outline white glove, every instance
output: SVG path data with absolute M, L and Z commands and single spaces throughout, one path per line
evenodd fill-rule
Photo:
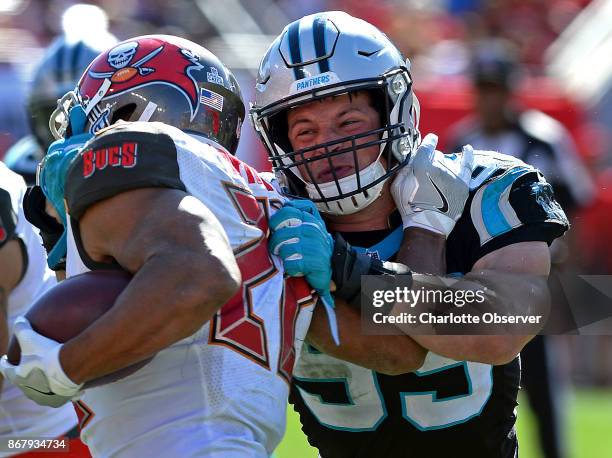
M 391 191 L 397 207 L 401 215 L 404 229 L 411 227 L 420 227 L 443 235 L 447 238 L 463 212 L 465 204 L 469 195 L 469 186 L 473 165 L 473 150 L 471 146 L 465 146 L 462 153 L 458 154 L 446 155 L 436 149 L 438 137 L 433 134 L 428 134 L 424 139 L 407 166 L 400 170 L 391 187 Z
M 21 347 L 21 357 L 19 365 L 15 366 L 9 363 L 6 354 L 0 359 L 0 370 L 4 376 L 21 389 L 27 397 L 42 405 L 54 407 L 59 407 L 78 395 L 83 384 L 75 384 L 65 373 L 60 363 L 59 354 L 63 344 L 43 336 L 33 330 L 28 320 L 21 316 L 16 319 L 14 326 L 14 333 Z

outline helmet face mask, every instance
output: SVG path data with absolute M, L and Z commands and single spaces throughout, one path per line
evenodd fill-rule
M 158 35 L 133 38 L 119 44 L 97 57 L 86 71 L 73 94 L 67 94 L 60 102 L 50 121 L 50 127 L 56 137 L 79 132 L 70 132 L 69 114 L 74 107 L 79 106 L 84 112 L 86 120 L 84 129 L 93 134 L 119 120 L 129 121 L 162 122 L 178 128 L 186 132 L 205 137 L 217 143 L 232 153 L 236 151 L 245 110 L 238 84 L 233 74 L 211 53 L 199 45 L 177 37 Z
M 256 103 L 251 108 L 251 118 L 266 147 L 280 182 L 286 185 L 286 194 L 295 197 L 307 197 L 314 201 L 322 212 L 335 214 L 348 214 L 357 212 L 371 203 L 380 195 L 384 182 L 406 164 L 410 154 L 418 144 L 420 136 L 418 130 L 418 102 L 413 94 L 409 65 L 390 41 L 374 27 L 345 13 L 332 12 L 308 16 L 289 25 L 271 46 L 261 64 L 258 78 Z M 380 127 L 294 151 L 288 139 L 286 118 L 289 110 L 320 100 L 345 94 L 350 95 L 366 91 L 380 115 Z M 337 177 L 331 159 L 342 154 L 351 154 L 356 173 L 348 177 Z M 319 184 L 309 168 L 316 161 L 327 161 L 334 180 Z M 379 155 L 375 162 L 359 169 L 359 153 L 374 146 L 379 146 Z M 296 64 L 287 64 L 287 49 L 294 49 L 291 59 L 295 58 L 296 43 L 305 50 L 301 74 L 295 70 Z M 323 56 L 317 60 L 306 54 L 314 38 L 317 55 Z M 321 70 L 328 71 L 296 80 L 296 76 L 310 75 Z M 324 51 L 322 43 L 330 44 Z M 317 33 L 325 37 L 317 39 Z M 321 153 L 314 155 L 315 150 Z
M 30 129 L 40 147 L 42 148 L 51 144 L 55 139 L 49 129 L 48 121 L 54 110 L 55 106 L 48 103 L 38 103 L 34 102 L 29 105 L 28 110 L 30 125 Z

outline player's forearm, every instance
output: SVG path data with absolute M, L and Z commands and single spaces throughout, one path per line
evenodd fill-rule
M 544 277 L 507 274 L 492 271 L 468 273 L 462 280 L 456 280 L 452 288 L 458 291 L 482 291 L 486 288 L 489 293 L 484 295 L 484 302 L 478 304 L 479 313 L 489 310 L 507 312 L 511 310 L 522 313 L 546 312 L 548 304 L 548 295 Z M 419 344 L 428 350 L 443 356 L 458 360 L 467 360 L 493 364 L 501 364 L 511 361 L 534 335 L 525 336 L 509 334 L 501 335 L 465 335 L 415 334 L 413 329 L 404 326 L 404 330 Z M 401 248 L 398 254 L 398 261 L 410 267 L 413 271 L 439 275 L 446 274 L 446 239 L 440 235 L 418 228 L 410 228 L 405 231 Z M 446 287 L 438 282 L 432 283 L 433 278 L 423 275 L 413 274 L 413 290 L 430 290 L 443 289 Z M 438 304 L 427 302 L 418 304 L 411 310 L 449 310 L 448 304 Z M 397 308 L 393 313 L 399 313 L 401 308 Z M 456 312 L 462 312 L 459 307 Z
M 307 341 L 321 351 L 331 356 L 389 375 L 396 375 L 413 371 L 421 367 L 428 352 L 408 336 L 404 335 L 363 335 L 361 329 L 361 321 L 359 312 L 352 308 L 341 299 L 336 298 L 336 313 L 340 337 L 340 345 L 336 345 L 330 333 L 325 310 L 322 306 L 316 306 L 307 337 Z
M 20 242 L 16 240 L 11 240 L 0 247 L 0 355 L 7 354 L 9 340 L 8 321 L 8 298 L 11 291 L 20 283 L 26 263 L 22 253 Z M 0 393 L 1 393 L 3 382 L 3 378 L 0 374 Z
M 216 265 L 207 264 L 208 269 L 185 269 L 186 265 L 197 266 L 201 260 L 187 254 L 170 257 L 155 257 L 145 263 L 135 275 L 112 309 L 81 334 L 64 345 L 60 355 L 61 364 L 68 376 L 77 383 L 87 381 L 115 371 L 151 356 L 172 344 L 192 334 L 211 318 L 217 310 L 235 294 L 240 281 L 229 267 L 220 262 Z
M 397 256 L 397 262 L 401 263 L 409 267 L 412 271 L 433 274 L 438 274 L 442 275 L 446 273 L 446 238 L 439 234 L 417 227 L 411 227 L 404 230 L 404 236 L 399 250 Z
M 404 303 L 397 303 L 391 313 L 396 316 L 403 312 L 413 313 L 430 312 L 437 314 L 450 313 L 481 316 L 487 312 L 508 315 L 541 316 L 540 325 L 543 326 L 550 305 L 546 277 L 488 270 L 468 273 L 460 279 L 444 279 L 444 283 L 435 277 L 415 274 L 412 289 L 424 291 L 423 297 L 429 300 L 422 300 L 409 307 Z M 398 324 L 397 326 L 412 337 L 418 343 L 429 350 L 443 356 L 458 360 L 466 360 L 491 364 L 503 364 L 512 360 L 540 328 L 530 327 L 528 335 L 519 335 L 522 331 L 518 328 L 493 328 L 494 332 L 499 330 L 499 335 L 491 335 L 491 328 L 485 330 L 480 326 L 474 326 L 474 332 L 482 331 L 483 335 L 443 335 L 446 329 L 442 326 L 432 326 L 431 332 L 427 333 L 405 324 Z M 440 296 L 426 295 L 426 291 L 441 291 L 461 292 L 473 291 L 475 296 L 484 299 L 458 307 L 457 303 L 451 304 L 444 301 L 436 302 L 429 299 Z
M 533 336 L 499 335 L 412 335 L 413 339 L 424 347 L 441 356 L 460 361 L 469 361 L 495 365 L 501 365 L 506 364 L 516 358 L 524 346 L 533 338 Z

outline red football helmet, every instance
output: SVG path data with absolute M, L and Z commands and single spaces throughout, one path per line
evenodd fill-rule
M 232 153 L 236 150 L 245 111 L 238 83 L 231 71 L 213 54 L 201 46 L 183 38 L 161 35 L 149 35 L 123 41 L 97 57 L 86 70 L 74 91 L 67 94 L 59 101 L 58 108 L 51 117 L 50 126 L 55 138 L 63 138 L 69 128 L 68 113 L 73 106 L 81 104 L 87 119 L 85 129 L 93 133 L 120 120 L 131 121 L 163 122 L 190 133 L 201 135 L 218 143 Z

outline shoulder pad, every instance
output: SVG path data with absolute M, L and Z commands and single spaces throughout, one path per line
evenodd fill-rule
M 474 150 L 474 168 L 472 174 L 470 185 L 471 190 L 477 189 L 487 181 L 515 167 L 520 167 L 535 170 L 535 169 L 521 160 L 513 156 L 508 155 L 493 151 Z
M 567 217 L 556 200 L 551 186 L 538 170 L 523 163 L 499 169 L 493 173 L 474 190 L 470 207 L 470 213 L 473 224 L 479 236 L 481 246 L 492 239 L 524 225 L 540 223 L 547 223 L 559 226 L 560 236 L 569 226 Z
M 176 145 L 170 136 L 161 132 L 151 123 L 121 123 L 116 126 L 112 126 L 86 144 L 81 152 L 75 157 L 68 170 L 65 189 L 65 197 L 68 211 L 73 218 L 78 219 L 89 206 L 96 202 L 129 190 L 146 187 L 162 187 L 186 190 L 180 178 Z

